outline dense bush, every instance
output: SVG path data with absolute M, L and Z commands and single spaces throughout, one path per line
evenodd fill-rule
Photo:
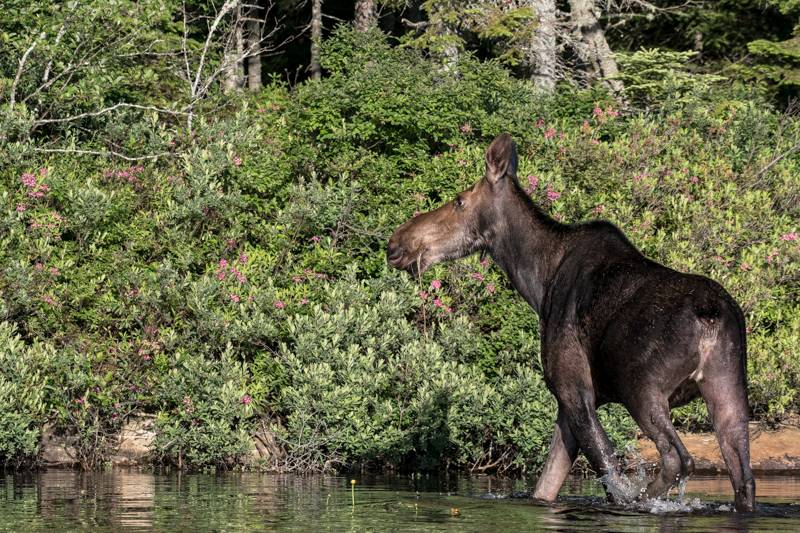
M 381 35 L 338 32 L 325 46 L 328 77 L 291 89 L 274 83 L 255 98 L 238 101 L 235 111 L 197 117 L 192 134 L 151 117 L 128 126 L 145 149 L 171 155 L 131 165 L 80 153 L 44 156 L 32 141 L 2 148 L 11 154 L 0 172 L 0 344 L 8 345 L 0 361 L 0 457 L 12 464 L 35 455 L 39 430 L 46 419 L 81 438 L 85 466 L 101 464 L 108 454 L 108 441 L 128 414 L 138 410 L 157 414 L 156 456 L 161 462 L 195 468 L 229 467 L 242 461 L 255 416 L 269 421 L 286 451 L 285 466 L 309 469 L 358 464 L 531 470 L 542 463 L 554 418 L 554 403 L 539 373 L 537 318 L 491 262 L 477 257 L 435 267 L 421 281 L 387 270 L 384 246 L 393 228 L 417 211 L 432 208 L 482 176 L 484 148 L 494 135 L 509 130 L 519 143 L 521 183 L 554 218 L 570 222 L 599 217 L 615 221 L 647 255 L 674 268 L 709 275 L 727 288 L 744 307 L 750 339 L 750 396 L 755 418 L 779 421 L 799 410 L 800 359 L 795 352 L 800 338 L 799 154 L 791 150 L 800 134 L 800 122 L 713 78 L 689 85 L 676 64 L 666 64 L 675 73 L 654 78 L 636 67 L 673 58 L 641 57 L 629 65 L 633 104 L 648 107 L 620 110 L 605 93 L 564 87 L 554 98 L 541 98 L 497 64 L 464 57 L 455 74 L 443 72 L 414 50 L 390 47 Z M 620 447 L 634 435 L 630 420 L 617 408 L 603 413 L 604 424 Z M 685 426 L 705 425 L 704 407 L 697 402 L 675 414 Z M 19 396 L 24 389 L 44 390 L 42 395 Z

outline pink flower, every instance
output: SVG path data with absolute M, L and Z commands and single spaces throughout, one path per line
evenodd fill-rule
M 59 270 L 55 267 L 51 267 L 49 270 L 52 276 L 57 276 L 59 275 Z
M 530 189 L 533 190 L 537 188 L 539 183 L 539 180 L 537 176 L 533 175 L 528 175 L 527 178 L 529 186 Z
M 790 232 L 790 233 L 783 234 L 780 238 L 784 241 L 797 241 L 798 239 L 798 233 L 794 232 Z
M 555 129 L 551 127 L 552 128 L 547 129 L 544 134 L 545 139 L 549 139 L 555 136 L 556 132 L 556 130 Z
M 596 214 L 600 214 L 604 212 L 605 211 L 605 207 L 604 204 L 598 204 L 594 209 L 593 207 L 593 212 Z
M 311 241 L 314 243 L 319 243 L 320 241 L 320 237 L 316 235 L 315 235 L 311 237 Z
M 545 123 L 543 118 L 538 118 L 535 124 L 535 127 L 540 129 L 544 127 Z
M 441 281 L 438 279 L 434 279 L 431 283 L 431 288 L 435 290 L 437 290 L 441 288 Z
M 472 278 L 478 281 L 482 282 L 485 280 L 485 276 L 482 273 L 478 272 L 473 272 L 472 274 Z
M 234 267 L 234 268 L 231 269 L 232 274 L 236 277 L 239 283 L 245 283 L 246 279 L 245 275 Z
M 304 298 L 306 297 L 299 299 L 299 303 L 300 305 L 304 305 L 308 304 L 309 301 L 308 298 Z
M 35 187 L 37 183 L 37 179 L 35 175 L 31 173 L 23 173 L 21 177 L 21 181 L 26 187 L 31 188 Z
M 691 183 L 696 184 L 700 181 L 699 180 L 698 176 L 694 175 L 690 178 Z
M 238 167 L 239 165 L 240 167 L 242 163 L 242 159 L 240 157 L 236 156 L 234 156 L 232 160 L 233 164 Z
M 277 300 L 273 302 L 273 307 L 277 309 L 284 309 L 286 306 L 285 302 L 281 300 Z
M 303 279 L 301 276 L 297 275 L 293 276 L 292 277 L 292 281 L 295 283 L 300 283 L 304 280 Z
M 34 267 L 37 271 L 41 271 L 44 269 L 44 265 L 40 262 L 36 262 L 38 263 L 35 263 Z
M 591 127 L 588 121 L 589 120 L 585 120 L 582 125 L 581 127 L 581 131 L 584 133 L 588 133 L 591 131 Z
M 18 212 L 22 212 L 26 211 L 27 208 L 25 204 L 23 203 L 18 203 L 16 207 L 16 211 Z
M 766 257 L 766 262 L 769 264 L 773 264 L 771 263 L 777 258 L 779 254 L 777 250 L 774 250 L 769 253 L 768 253 Z
M 488 266 L 489 260 L 488 258 L 484 258 L 480 260 L 480 265 L 485 268 Z
M 420 291 L 419 290 L 418 295 L 420 298 L 420 299 L 425 300 L 428 298 L 429 294 L 427 291 Z
M 251 404 L 252 400 L 251 396 L 247 394 L 246 394 L 241 398 L 240 402 L 244 405 L 248 405 Z
M 589 142 L 594 145 L 599 145 L 600 143 L 600 141 L 596 139 L 591 139 Z
M 434 306 L 441 308 L 443 305 L 442 301 L 438 298 L 435 298 L 433 302 Z
M 240 302 L 240 298 L 237 294 L 233 293 L 232 293 L 228 296 L 230 296 L 230 300 L 235 303 L 239 303 Z
M 218 263 L 218 268 L 221 269 L 225 269 L 227 266 L 228 265 L 228 261 L 227 260 L 223 258 L 224 259 L 220 259 Z
M 248 259 L 248 257 L 245 253 L 241 253 L 239 257 L 239 262 L 243 264 L 247 263 Z
M 471 133 L 472 132 L 472 128 L 470 123 L 469 122 L 462 124 L 459 129 L 462 133 L 467 134 Z
M 742 262 L 740 265 L 740 269 L 744 271 L 748 271 L 752 269 L 752 267 L 750 264 L 746 262 Z
M 448 313 L 452 313 L 453 312 L 453 308 L 448 306 L 446 309 L 447 314 Z
M 599 107 L 595 107 L 593 110 L 593 113 L 596 118 L 602 118 L 604 115 L 603 109 Z
M 556 191 L 550 190 L 547 191 L 547 195 L 548 200 L 553 201 L 554 201 L 560 198 L 561 194 L 561 193 Z
M 615 110 L 610 106 L 608 106 L 606 110 L 606 114 L 611 117 L 614 118 L 618 116 L 619 116 L 619 112 L 616 110 Z
M 494 294 L 496 290 L 496 288 L 494 284 L 493 283 L 489 283 L 488 285 L 487 283 L 486 289 L 489 294 Z

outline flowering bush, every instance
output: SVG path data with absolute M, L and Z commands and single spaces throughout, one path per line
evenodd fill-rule
M 800 239 L 800 155 L 791 149 L 800 135 L 800 122 L 720 86 L 681 86 L 681 91 L 654 90 L 643 94 L 649 110 L 621 109 L 604 93 L 565 89 L 552 99 L 541 98 L 499 66 L 465 57 L 456 76 L 444 73 L 415 52 L 340 31 L 325 48 L 330 77 L 292 89 L 273 84 L 251 101 L 241 98 L 234 111 L 197 117 L 191 138 L 176 127 L 147 120 L 127 125 L 172 156 L 129 165 L 86 154 L 45 155 L 34 151 L 35 142 L 14 144 L 0 173 L 0 322 L 0 342 L 12 345 L 0 363 L 0 457 L 11 465 L 35 456 L 39 431 L 46 420 L 80 437 L 85 467 L 102 464 L 122 420 L 136 410 L 159 415 L 155 456 L 163 462 L 194 468 L 230 467 L 242 462 L 254 416 L 269 421 L 286 451 L 286 468 L 314 468 L 355 463 L 535 469 L 541 462 L 551 431 L 554 403 L 539 373 L 538 320 L 489 258 L 474 257 L 435 267 L 419 281 L 386 268 L 385 241 L 399 223 L 450 198 L 482 176 L 485 146 L 498 132 L 511 131 L 520 147 L 520 183 L 551 216 L 568 223 L 600 217 L 613 221 L 649 256 L 678 270 L 705 274 L 721 282 L 744 307 L 749 335 L 749 387 L 754 418 L 777 422 L 800 411 L 800 357 Z M 633 436 L 630 420 L 616 408 L 604 414 L 604 423 L 618 444 Z M 674 414 L 685 427 L 706 425 L 704 406 L 697 402 Z M 19 394 L 34 385 L 45 383 L 43 396 Z

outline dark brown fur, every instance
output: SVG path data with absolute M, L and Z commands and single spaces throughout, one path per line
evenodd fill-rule
M 554 221 L 532 202 L 516 181 L 517 153 L 511 137 L 504 134 L 495 139 L 486 152 L 486 172 L 481 181 L 438 209 L 419 215 L 399 227 L 389 241 L 387 257 L 390 264 L 418 276 L 434 263 L 460 258 L 478 251 L 487 252 L 507 274 L 513 286 L 540 316 L 542 361 L 545 381 L 559 403 L 558 415 L 549 455 L 533 497 L 553 502 L 580 449 L 585 454 L 611 494 L 621 499 L 615 488 L 627 486 L 611 444 L 596 415 L 596 407 L 609 402 L 622 403 L 661 453 L 660 473 L 647 487 L 648 496 L 662 495 L 679 480 L 692 474 L 693 462 L 670 421 L 670 409 L 702 394 L 708 408 L 735 491 L 735 506 L 740 511 L 754 510 L 755 486 L 749 462 L 748 409 L 746 382 L 746 347 L 743 312 L 722 286 L 705 277 L 677 272 L 644 257 L 615 225 L 601 220 L 567 226 Z

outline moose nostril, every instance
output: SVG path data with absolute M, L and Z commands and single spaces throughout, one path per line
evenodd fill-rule
M 390 242 L 387 249 L 387 258 L 390 262 L 395 261 L 402 257 L 403 251 L 401 247 Z

